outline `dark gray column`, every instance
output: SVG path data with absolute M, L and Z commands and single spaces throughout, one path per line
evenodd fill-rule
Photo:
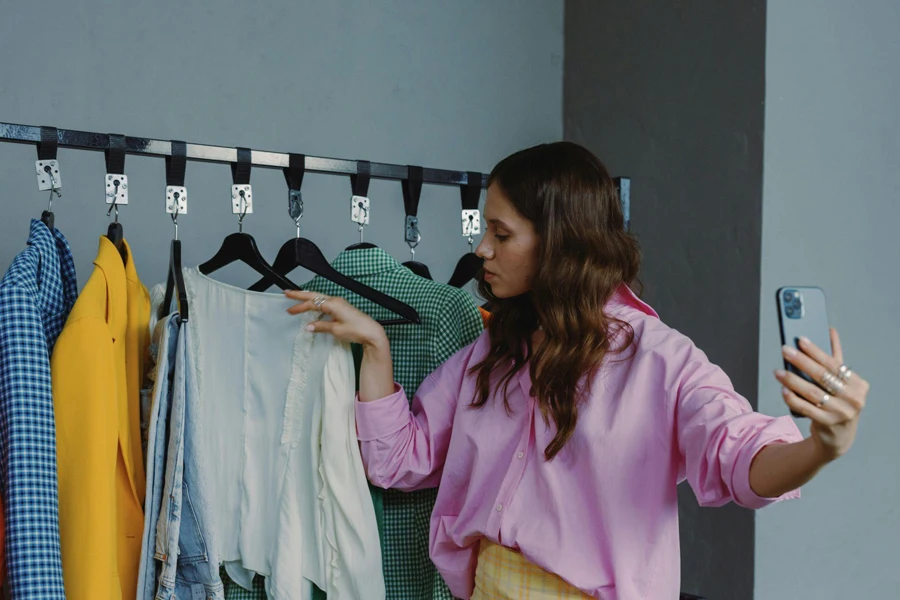
M 566 138 L 586 145 L 600 156 L 613 173 L 632 176 L 632 227 L 643 245 L 645 298 L 658 310 L 665 322 L 686 334 L 731 376 L 736 388 L 756 405 L 758 366 L 762 175 L 765 81 L 766 7 L 762 0 L 738 2 L 601 2 L 593 0 L 567 0 L 565 24 L 564 130 Z M 714 599 L 750 600 L 754 595 L 754 514 L 734 506 L 701 510 L 687 485 L 680 488 L 682 567 L 682 589 Z

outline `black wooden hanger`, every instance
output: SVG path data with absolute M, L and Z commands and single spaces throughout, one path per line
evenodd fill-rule
M 207 275 L 232 263 L 240 261 L 249 266 L 262 275 L 270 279 L 272 283 L 282 289 L 300 289 L 297 285 L 275 271 L 263 257 L 259 251 L 254 238 L 242 231 L 242 224 L 252 201 L 252 193 L 250 186 L 251 150 L 244 148 L 237 148 L 237 163 L 232 163 L 233 187 L 233 200 L 239 211 L 239 232 L 228 235 L 214 256 L 198 267 L 202 274 Z
M 359 223 L 360 242 L 347 247 L 346 250 L 351 250 L 375 248 L 378 246 L 363 241 L 363 235 L 364 227 L 368 222 L 369 205 L 368 192 L 371 175 L 371 162 L 360 159 L 357 163 L 357 175 L 350 175 L 352 191 L 352 201 L 357 204 L 353 210 L 358 212 L 364 216 L 364 223 Z
M 170 255 L 164 301 L 159 310 L 158 318 L 162 319 L 167 315 L 171 305 L 173 297 L 177 291 L 179 320 L 186 323 L 189 318 L 189 306 L 186 288 L 183 276 L 181 242 L 178 238 L 178 216 L 182 206 L 186 209 L 186 192 L 184 187 L 186 158 L 186 143 L 179 141 L 171 141 L 171 155 L 166 157 L 167 201 L 167 209 L 170 213 L 175 229 L 173 239 L 170 246 Z
M 418 313 L 412 307 L 340 273 L 331 266 L 319 248 L 310 240 L 300 237 L 299 223 L 303 215 L 302 193 L 300 189 L 305 171 L 305 156 L 300 154 L 291 154 L 289 158 L 290 166 L 283 171 L 289 188 L 289 212 L 297 228 L 297 235 L 283 244 L 278 253 L 272 267 L 278 274 L 286 275 L 298 267 L 302 267 L 351 291 L 381 306 L 402 317 L 402 319 L 379 321 L 383 325 L 414 323 L 418 324 L 420 320 Z M 248 289 L 255 291 L 266 291 L 273 282 L 265 276 Z
M 460 186 L 461 197 L 463 234 L 467 236 L 470 250 L 460 258 L 447 285 L 459 288 L 464 286 L 476 277 L 483 267 L 483 260 L 473 252 L 473 235 L 480 233 L 480 216 L 478 209 L 482 187 L 482 173 L 469 172 L 467 178 L 467 184 Z
M 124 233 L 122 225 L 118 222 L 118 208 L 120 199 L 124 196 L 127 203 L 127 179 L 124 174 L 125 148 L 125 136 L 116 134 L 109 134 L 109 144 L 105 151 L 107 170 L 107 196 L 113 198 L 107 216 L 115 212 L 115 220 L 108 226 L 107 237 L 116 247 L 122 257 L 123 263 L 127 262 L 127 253 L 124 242 Z
M 41 126 L 40 130 L 41 136 L 41 142 L 37 143 L 38 167 L 46 174 L 41 176 L 41 183 L 49 182 L 50 192 L 47 210 L 42 211 L 40 219 L 51 231 L 55 228 L 55 217 L 52 211 L 52 202 L 54 193 L 61 198 L 59 190 L 59 168 L 54 168 L 49 164 L 41 164 L 57 160 L 58 142 L 58 130 L 54 127 Z
M 423 184 L 423 167 L 408 165 L 408 177 L 402 180 L 401 185 L 406 213 L 405 228 L 405 239 L 410 248 L 411 259 L 402 264 L 417 275 L 426 279 L 433 280 L 428 267 L 424 264 L 415 260 L 415 249 L 421 240 L 421 235 L 419 231 L 417 212 Z

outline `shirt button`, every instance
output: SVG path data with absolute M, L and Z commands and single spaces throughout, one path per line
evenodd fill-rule
M 498 504 L 496 507 L 496 509 L 498 512 L 502 511 L 503 507 L 503 505 L 502 504 Z
M 524 455 L 524 452 L 520 451 L 516 455 L 518 459 L 523 459 Z

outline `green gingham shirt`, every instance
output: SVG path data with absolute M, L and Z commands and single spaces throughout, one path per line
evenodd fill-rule
M 411 399 L 424 378 L 459 350 L 473 342 L 483 330 L 483 319 L 472 298 L 466 291 L 419 277 L 406 268 L 379 247 L 342 251 L 331 265 L 338 271 L 413 307 L 420 316 L 420 324 L 393 325 L 385 327 L 390 343 L 396 382 L 402 385 Z M 429 558 L 429 527 L 437 490 L 430 489 L 409 493 L 385 489 L 383 497 L 383 542 L 382 547 L 387 600 L 452 600 L 452 595 Z M 386 309 L 324 278 L 317 277 L 302 287 L 307 290 L 342 297 L 377 320 L 390 320 L 398 317 Z M 262 600 L 266 598 L 262 582 L 258 576 L 252 593 L 226 580 L 226 600 Z

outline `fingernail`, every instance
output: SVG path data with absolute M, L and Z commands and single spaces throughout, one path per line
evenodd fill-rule
M 790 346 L 786 345 L 783 346 L 783 351 L 785 355 L 791 356 L 795 356 L 797 354 L 797 350 L 794 348 Z
M 784 377 L 786 374 L 787 373 L 783 370 L 776 370 L 775 372 L 775 376 L 780 379 Z
M 801 345 L 806 346 L 810 344 L 810 341 L 808 337 L 802 336 L 801 338 L 800 336 L 800 341 Z
M 315 329 L 314 325 L 310 324 L 308 324 L 305 328 L 306 330 L 311 332 L 315 330 Z
M 790 392 L 786 387 L 782 387 L 782 393 L 784 396 L 788 396 Z

